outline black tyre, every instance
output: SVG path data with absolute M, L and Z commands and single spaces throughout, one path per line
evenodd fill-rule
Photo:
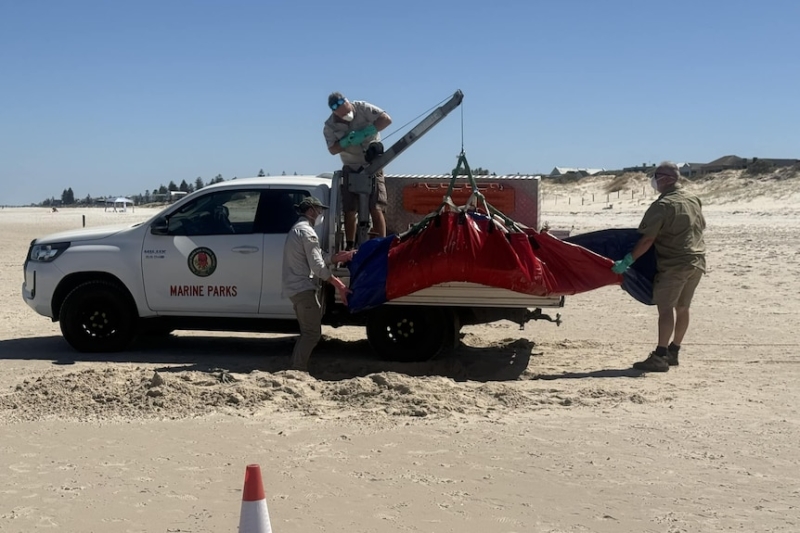
M 453 349 L 458 326 L 455 315 L 450 309 L 396 305 L 384 305 L 372 311 L 367 319 L 367 336 L 371 346 L 378 356 L 386 360 L 410 362 L 417 361 L 425 361 L 439 354 Z
M 81 352 L 115 352 L 123 350 L 133 340 L 136 330 L 137 315 L 129 296 L 117 285 L 103 281 L 89 281 L 76 287 L 66 297 L 61 307 L 59 315 L 60 325 L 63 336 L 72 347 Z

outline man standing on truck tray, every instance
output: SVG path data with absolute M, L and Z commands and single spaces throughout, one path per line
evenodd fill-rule
M 689 309 L 695 290 L 706 268 L 704 239 L 703 235 L 706 225 L 699 198 L 683 189 L 678 183 L 679 173 L 677 165 L 671 162 L 662 162 L 656 169 L 650 183 L 660 194 L 647 210 L 638 228 L 641 237 L 631 252 L 613 265 L 612 270 L 620 275 L 654 244 L 656 253 L 657 271 L 653 287 L 653 302 L 658 308 L 658 343 L 656 349 L 644 360 L 633 364 L 633 368 L 644 371 L 665 372 L 672 366 L 677 366 L 680 347 L 689 325 L 690 314 Z
M 385 111 L 365 101 L 350 101 L 337 91 L 328 96 L 328 105 L 332 112 L 325 122 L 323 132 L 329 152 L 333 155 L 339 154 L 343 164 L 342 200 L 345 217 L 345 232 L 346 246 L 348 250 L 354 247 L 357 224 L 358 195 L 348 192 L 348 179 L 350 171 L 355 172 L 367 165 L 365 152 L 370 143 L 380 141 L 379 133 L 391 124 L 392 120 Z M 387 196 L 383 170 L 375 174 L 375 188 L 369 198 L 369 207 L 373 225 L 372 232 L 375 236 L 385 237 L 386 231 L 384 212 L 387 202 Z
M 300 217 L 287 234 L 283 254 L 282 277 L 282 296 L 291 300 L 300 328 L 300 336 L 296 342 L 292 353 L 291 368 L 296 370 L 307 371 L 309 359 L 312 351 L 321 338 L 322 311 L 318 296 L 318 284 L 315 278 L 331 283 L 337 290 L 342 301 L 346 304 L 349 290 L 341 280 L 332 274 L 319 243 L 314 227 L 322 224 L 324 211 L 329 208 L 314 197 L 309 196 L 294 206 Z M 337 263 L 350 261 L 355 251 L 343 251 L 333 255 L 332 262 Z

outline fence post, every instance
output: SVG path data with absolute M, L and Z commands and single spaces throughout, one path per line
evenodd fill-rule
M 82 227 L 85 227 L 86 218 L 85 215 L 82 215 Z
M 572 197 L 568 196 L 568 205 L 571 205 L 571 198 Z
M 584 203 L 584 198 L 582 195 L 581 200 L 581 204 L 583 207 Z

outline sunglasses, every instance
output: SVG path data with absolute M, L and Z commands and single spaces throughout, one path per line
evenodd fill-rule
M 345 102 L 345 100 L 344 99 L 340 99 L 332 104 L 331 104 L 330 108 L 335 111 L 338 107 L 342 106 Z
M 655 173 L 654 176 L 657 179 L 661 179 L 659 178 L 666 177 L 673 178 L 674 176 L 670 175 L 672 174 L 660 173 Z

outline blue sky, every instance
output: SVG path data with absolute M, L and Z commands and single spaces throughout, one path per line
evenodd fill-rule
M 728 153 L 749 157 L 800 157 L 800 1 L 674 1 L 666 2 L 569 0 L 348 2 L 288 1 L 34 1 L 0 0 L 0 205 L 38 202 L 71 187 L 76 197 L 140 193 L 171 181 L 255 176 L 261 168 L 270 174 L 331 172 L 340 166 L 338 158 L 328 154 L 322 135 L 327 95 L 334 90 L 384 108 L 393 118 L 390 134 L 460 88 L 466 96 L 460 108 L 387 167 L 391 173 L 443 173 L 452 170 L 463 141 L 469 163 L 501 173 L 540 173 L 558 166 L 615 168 L 664 160 L 706 162 Z

